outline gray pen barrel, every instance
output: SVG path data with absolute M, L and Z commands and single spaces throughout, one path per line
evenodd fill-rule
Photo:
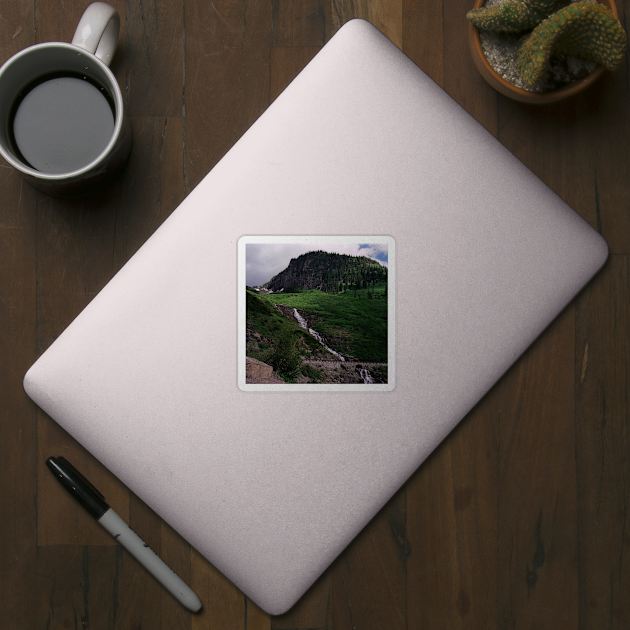
M 201 601 L 195 594 L 155 553 L 150 547 L 143 542 L 140 538 L 114 510 L 110 508 L 97 521 L 150 572 L 181 604 L 191 611 L 196 612 L 202 607 Z

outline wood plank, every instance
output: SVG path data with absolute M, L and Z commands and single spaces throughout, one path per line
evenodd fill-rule
M 444 77 L 443 38 L 444 32 L 442 0 L 403 0 L 403 10 L 402 50 L 409 57 L 440 86 L 444 88 Z
M 237 4 L 229 0 L 221 0 L 213 3 L 198 2 L 186 7 L 185 22 L 186 35 L 185 58 L 185 114 L 186 192 L 192 190 L 269 105 L 269 48 L 271 41 L 271 14 L 268 3 L 260 0 Z
M 584 118 L 583 126 L 588 132 L 583 146 L 587 148 L 593 167 L 591 178 L 595 199 L 590 206 L 592 212 L 587 218 L 602 234 L 607 241 L 611 252 L 619 254 L 630 254 L 630 214 L 627 210 L 630 206 L 630 180 L 628 173 L 630 162 L 627 149 L 630 143 L 630 64 L 626 63 L 615 73 L 607 73 L 589 93 L 592 103 L 588 118 Z M 584 129 L 577 129 L 581 135 L 585 135 Z M 626 7 L 626 16 L 630 12 Z M 620 6 L 628 5 L 627 1 Z
M 332 0 L 332 35 L 336 32 L 341 26 L 351 19 L 360 18 L 368 20 L 402 50 L 403 20 L 403 0 Z
M 112 630 L 117 603 L 116 560 L 116 548 L 112 547 L 79 546 L 78 545 L 42 547 L 38 551 L 38 568 L 36 586 L 37 597 L 33 607 L 36 612 L 37 622 L 33 627 L 51 630 L 68 630 L 68 628 L 88 628 L 98 630 Z
M 368 20 L 402 50 L 402 0 L 332 0 L 332 30 L 333 34 L 344 24 L 351 19 L 360 18 Z
M 0 619 L 16 630 L 27 630 L 36 627 L 36 611 L 33 584 L 36 578 L 36 537 L 37 533 L 36 504 L 37 483 L 36 408 L 25 395 L 22 386 L 23 375 L 36 358 L 35 336 L 36 332 L 36 192 L 22 180 L 16 171 L 0 158 L 0 294 L 0 414 L 0 444 L 4 445 L 2 471 L 0 478 L 0 539 L 0 564 L 3 568 L 0 577 Z M 0 64 L 25 47 L 35 43 L 36 39 L 33 1 L 20 0 L 2 4 L 0 26 Z
M 76 2 L 60 3 L 50 0 L 38 0 L 36 5 L 37 43 L 50 42 L 71 42 L 80 19 L 89 3 Z M 108 3 L 117 10 L 121 17 L 121 33 L 120 40 L 124 42 L 125 24 L 125 2 L 118 0 L 113 0 Z
M 406 567 L 410 549 L 406 533 L 406 488 L 402 487 L 396 494 L 335 561 L 332 568 L 332 626 L 336 630 L 351 630 L 355 628 L 401 630 L 406 629 L 407 605 Z
M 597 93 L 593 91 L 570 100 L 541 109 L 513 102 L 501 97 L 499 101 L 499 139 L 556 192 L 595 227 L 601 229 L 601 210 L 598 199 L 597 162 L 600 158 L 593 149 L 592 138 L 609 124 L 602 116 Z M 576 610 L 577 570 L 574 556 L 579 550 L 576 532 L 573 499 L 567 495 L 572 482 L 567 476 L 565 482 L 557 483 L 560 500 L 559 506 L 565 505 L 565 517 L 557 518 L 551 497 L 545 496 L 547 506 L 541 505 L 537 519 L 533 497 L 526 521 L 528 526 L 523 530 L 519 517 L 519 537 L 512 547 L 505 536 L 500 543 L 500 557 L 510 557 L 517 548 L 522 555 L 521 564 L 527 560 L 522 537 L 529 537 L 530 557 L 527 563 L 526 584 L 520 581 L 521 597 L 520 608 L 505 602 L 515 594 L 505 587 L 501 592 L 502 604 L 508 608 L 516 621 L 525 624 L 535 618 L 540 625 L 541 611 L 549 605 L 544 618 L 552 627 L 554 615 L 557 623 L 577 625 L 581 611 Z M 550 553 L 545 548 L 556 529 L 565 529 L 564 544 L 560 558 L 554 553 L 556 577 L 553 581 L 553 602 L 540 598 L 541 583 L 535 581 L 546 569 L 536 570 L 536 563 L 548 558 Z M 563 449 L 567 471 L 575 469 L 575 464 L 569 460 L 569 452 Z M 525 592 L 528 579 L 537 584 L 536 589 Z M 567 424 L 563 429 L 571 441 L 571 432 Z M 566 608 L 563 619 L 560 612 L 562 599 Z M 542 428 L 536 423 L 532 429 L 538 433 Z M 557 454 L 550 452 L 548 458 L 557 458 Z M 547 522 L 548 534 L 543 532 Z
M 192 622 L 193 614 L 182 606 L 179 602 L 122 547 L 118 545 L 115 581 L 116 589 L 115 618 L 114 630 L 124 630 L 131 628 L 149 627 L 156 630 L 190 630 Z M 165 537 L 158 520 L 155 526 L 137 532 L 188 584 L 189 578 L 182 566 L 182 561 L 190 563 L 190 556 L 184 551 L 178 562 L 171 564 L 175 554 L 166 547 L 174 541 L 169 534 Z
M 271 630 L 288 630 L 305 629 L 312 630 L 333 628 L 331 600 L 332 594 L 333 570 L 329 569 L 317 580 L 289 611 L 282 615 L 271 616 Z
M 184 198 L 182 122 L 181 118 L 147 117 L 132 117 L 134 144 L 129 161 L 120 183 L 121 188 L 114 211 L 115 221 L 115 232 L 110 247 L 113 252 L 111 272 L 117 272 L 146 241 Z
M 61 200 L 39 195 L 37 203 L 38 225 L 38 242 L 37 349 L 40 354 L 45 351 L 56 338 L 103 287 L 112 275 L 112 244 L 114 240 L 116 208 L 120 196 L 121 184 L 120 179 L 98 197 L 92 195 L 72 200 Z
M 322 46 L 330 37 L 331 15 L 331 0 L 272 0 L 272 46 L 291 47 L 299 46 L 304 47 Z
M 627 219 L 627 214 L 619 211 L 630 203 L 630 183 L 625 175 L 628 163 L 627 154 L 622 147 L 630 140 L 630 124 L 628 116 L 628 92 L 624 77 L 625 72 L 604 76 L 597 87 L 566 101 L 542 107 L 531 106 L 500 97 L 498 113 L 499 127 L 499 139 L 508 148 L 607 239 L 612 253 L 628 253 L 630 223 Z
M 602 123 L 588 98 L 578 97 L 574 100 L 556 104 L 542 110 L 500 97 L 498 113 L 500 141 L 540 178 L 596 228 L 597 224 L 593 211 L 596 207 L 595 186 L 595 165 L 590 144 L 591 131 L 585 123 L 593 115 L 595 125 Z M 526 132 L 527 142 L 522 141 Z
M 493 388 L 434 452 L 407 484 L 407 531 L 411 552 L 407 566 L 408 630 L 419 630 L 425 628 L 478 628 L 493 627 L 488 621 L 496 619 L 496 594 L 497 566 L 496 560 L 497 516 L 498 423 L 500 390 L 498 386 Z
M 289 47 L 277 48 L 270 49 L 270 101 L 275 100 L 280 94 L 314 57 L 321 49 L 321 47 Z
M 593 90 L 568 101 L 542 108 L 537 108 L 512 102 L 502 97 L 499 101 L 499 139 L 553 189 L 594 226 L 602 232 L 609 231 L 604 226 L 606 216 L 617 218 L 619 214 L 615 202 L 615 195 L 626 196 L 627 182 L 607 161 L 615 154 L 605 149 L 602 137 L 611 137 L 611 124 L 615 127 L 615 134 L 622 138 L 627 134 L 627 124 L 618 116 L 605 115 L 606 103 L 618 103 L 608 107 L 619 108 L 619 94 L 614 95 L 612 86 L 618 79 L 611 77 L 602 80 L 603 87 L 610 81 L 607 99 L 603 100 L 601 92 Z M 582 539 L 576 541 L 574 517 L 569 515 L 573 510 L 564 496 L 566 515 L 562 526 L 566 531 L 566 545 L 562 553 L 565 565 L 562 576 L 558 567 L 553 594 L 556 598 L 553 604 L 538 598 L 539 592 L 524 604 L 526 597 L 523 590 L 521 597 L 522 608 L 510 613 L 521 623 L 525 624 L 548 605 L 552 612 L 544 617 L 551 624 L 555 614 L 557 622 L 566 626 L 573 622 L 583 624 L 588 589 L 585 584 L 580 564 L 579 577 L 580 610 L 576 611 L 576 584 L 578 572 L 572 555 L 578 553 L 582 559 Z M 535 507 L 532 500 L 527 526 L 530 543 L 530 556 L 527 575 L 532 582 L 539 573 L 535 569 L 536 549 L 531 550 L 532 538 L 540 543 L 535 547 L 542 550 L 553 531 L 545 535 L 543 530 L 553 511 L 550 497 L 545 497 L 548 505 L 539 512 L 540 521 L 534 518 Z M 506 538 L 500 544 L 500 560 L 513 552 Z M 504 587 L 502 594 L 503 604 L 513 611 L 513 602 L 505 603 L 514 594 Z M 562 622 L 559 602 L 563 599 L 567 608 Z M 581 410 L 578 402 L 576 419 L 579 433 Z M 573 469 L 575 465 L 569 461 L 567 451 L 566 456 L 568 469 Z M 578 353 L 582 352 L 584 344 L 577 343 Z M 570 488 L 568 477 L 561 487 Z M 616 171 L 615 182 L 608 174 Z M 621 239 L 616 239 L 616 244 L 621 247 Z M 577 501 L 583 500 L 579 490 Z M 570 438 L 568 425 L 564 430 Z M 537 423 L 532 430 L 540 431 Z M 575 362 L 581 361 L 581 357 L 575 356 Z M 578 437 L 578 457 L 581 450 Z M 517 550 L 523 542 L 514 545 Z M 538 563 L 543 558 L 539 552 Z M 549 452 L 549 458 L 557 456 Z M 620 225 L 622 235 L 625 228 Z
M 444 89 L 491 133 L 497 137 L 497 99 L 501 97 L 480 75 L 473 63 L 468 45 L 468 23 L 465 16 L 473 3 L 469 0 L 443 0 L 443 55 Z
M 0 160 L 0 252 L 0 393 L 0 444 L 4 444 L 0 493 L 0 537 L 3 543 L 0 549 L 0 561 L 3 571 L 0 580 L 3 595 L 0 599 L 0 618 L 11 622 L 11 627 L 20 630 L 34 627 L 32 601 L 32 586 L 36 569 L 36 556 L 35 551 L 37 528 L 36 514 L 37 468 L 36 408 L 27 397 L 22 386 L 23 375 L 37 358 L 35 341 L 36 329 L 36 194 L 4 160 Z
M 630 355 L 630 261 L 628 256 L 613 255 L 598 276 L 580 296 L 576 306 L 576 441 L 577 445 L 579 604 L 580 629 L 630 628 L 630 570 L 627 559 L 630 548 L 630 531 L 626 524 L 630 497 L 630 457 L 630 436 L 628 432 L 630 377 L 628 362 Z
M 570 305 L 506 375 L 501 383 L 499 438 L 497 594 L 498 598 L 497 625 L 516 629 L 536 627 L 540 630 L 578 627 L 577 544 L 576 518 L 577 514 L 575 444 L 575 387 L 573 375 L 575 360 L 574 306 Z
M 4 2 L 2 6 L 2 20 L 0 20 L 0 64 L 2 64 L 13 55 L 26 47 L 37 43 L 36 36 L 34 3 L 30 0 L 17 0 L 13 2 Z
M 197 551 L 193 549 L 191 564 L 191 588 L 197 593 L 203 604 L 203 608 L 192 620 L 192 630 L 245 630 L 246 616 L 246 611 L 252 604 L 248 602 L 242 592 L 238 589 L 222 574 L 202 556 Z
M 164 119 L 164 124 L 158 156 L 160 166 L 159 177 L 159 215 L 156 220 L 161 224 L 178 207 L 185 197 L 184 180 L 184 154 L 183 121 L 181 117 Z
M 245 625 L 244 630 L 271 630 L 271 617 L 254 603 L 249 598 L 245 597 Z
M 128 3 L 126 13 L 126 37 L 130 44 L 125 50 L 126 59 L 127 103 L 129 116 L 181 116 L 183 108 L 183 52 L 184 40 L 183 17 L 184 9 L 182 0 L 138 0 Z

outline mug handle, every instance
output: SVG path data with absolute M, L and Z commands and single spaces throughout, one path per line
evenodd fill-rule
M 103 2 L 95 2 L 87 7 L 80 20 L 71 43 L 93 54 L 109 66 L 113 58 L 116 49 L 120 27 L 120 16 L 115 8 Z

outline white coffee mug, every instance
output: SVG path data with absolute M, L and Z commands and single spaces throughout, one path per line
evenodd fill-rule
M 131 126 L 125 112 L 123 96 L 109 65 L 115 53 L 120 26 L 120 16 L 113 7 L 97 1 L 87 8 L 80 21 L 71 44 L 59 42 L 42 43 L 27 48 L 14 55 L 0 69 L 0 154 L 35 188 L 53 196 L 68 197 L 83 194 L 107 183 L 118 174 L 126 162 L 131 148 Z

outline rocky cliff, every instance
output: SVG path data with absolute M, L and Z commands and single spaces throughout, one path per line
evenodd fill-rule
M 275 276 L 263 286 L 273 292 L 284 291 L 315 289 L 325 291 L 333 289 L 340 290 L 356 284 L 359 288 L 369 281 L 381 281 L 387 279 L 387 269 L 368 257 L 312 251 L 291 260 L 287 268 Z

